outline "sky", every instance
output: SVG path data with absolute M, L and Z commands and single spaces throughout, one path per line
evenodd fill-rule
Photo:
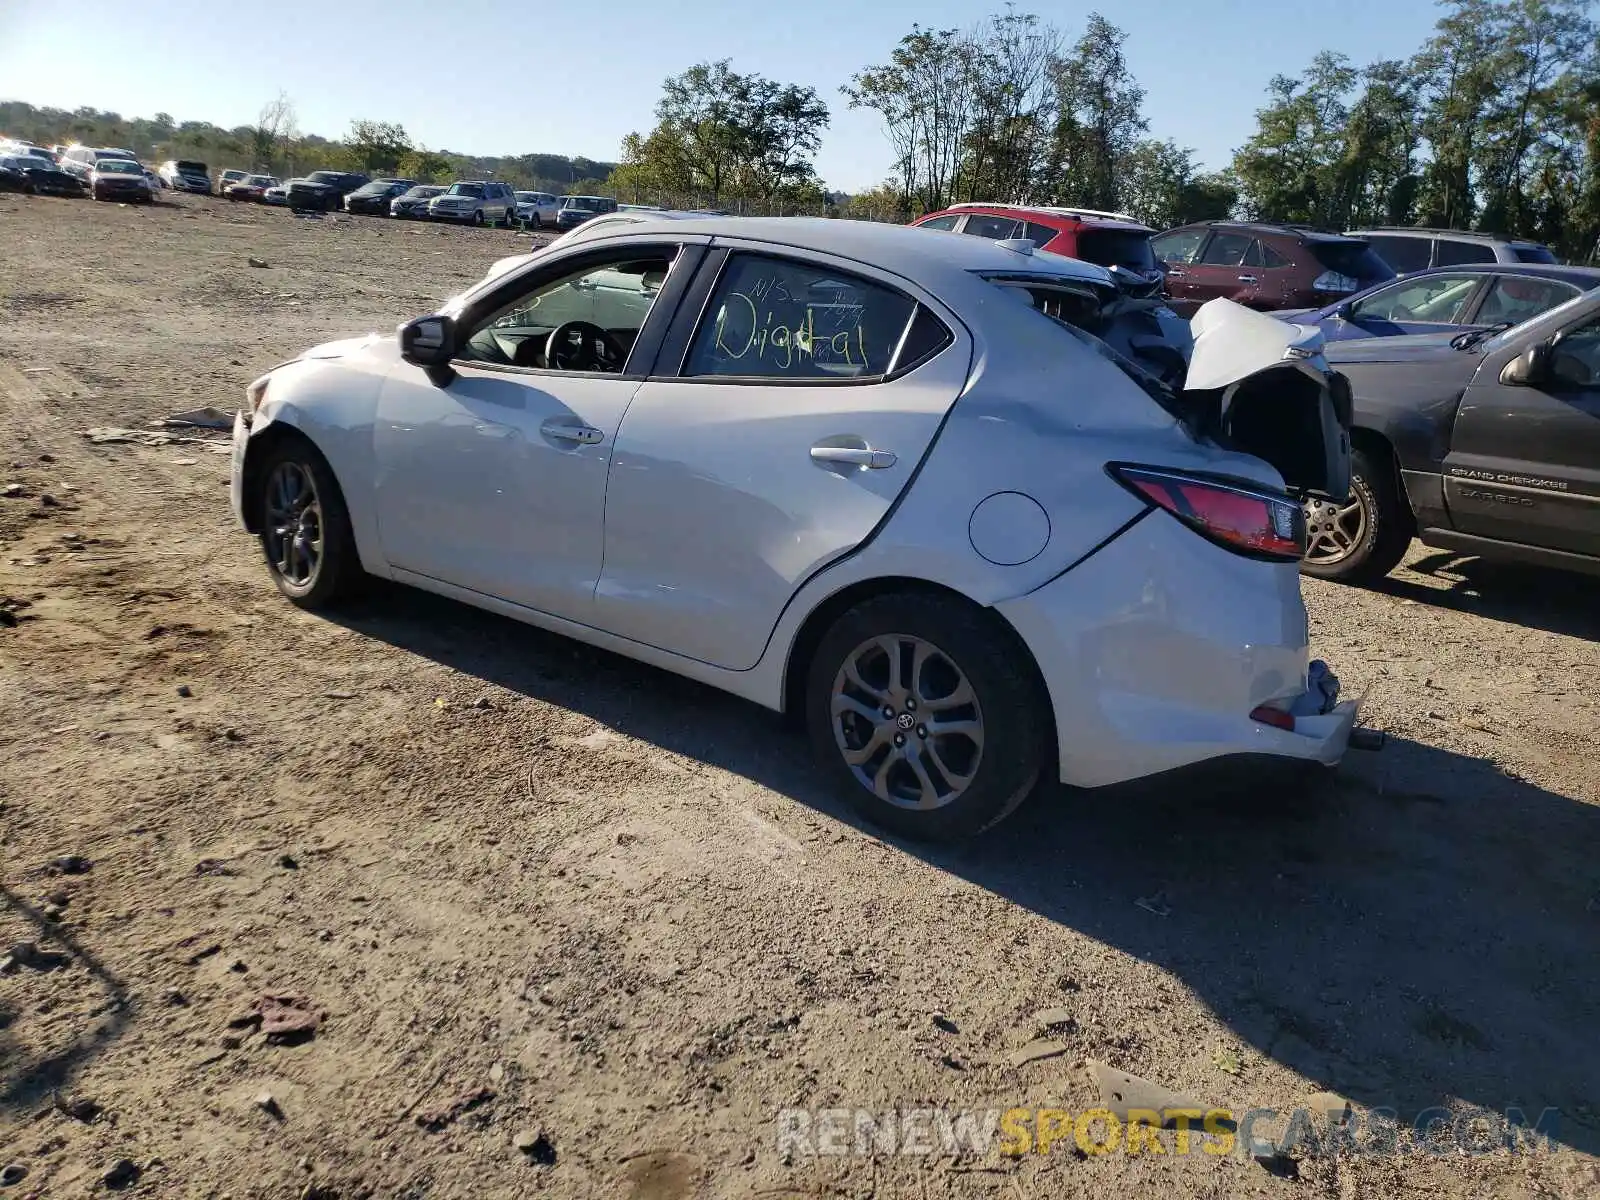
M 701 61 L 729 58 L 735 70 L 815 87 L 833 111 L 816 167 L 829 188 L 854 192 L 883 181 L 891 160 L 876 114 L 848 110 L 838 88 L 864 67 L 883 62 L 910 26 L 965 28 L 1004 7 L 1003 2 L 820 0 L 758 8 L 722 0 L 609 0 L 604 4 L 492 3 L 478 12 L 464 0 L 387 0 L 371 6 L 324 0 L 224 0 L 0 0 L 0 98 L 65 108 L 89 106 L 132 117 L 162 113 L 231 127 L 249 123 L 282 90 L 294 102 L 301 131 L 337 138 L 356 119 L 395 121 L 426 147 L 487 156 L 545 152 L 614 160 L 626 133 L 650 130 L 662 80 Z M 1428 36 L 1440 11 L 1428 0 L 1218 0 L 1018 0 L 1017 11 L 1032 12 L 1076 38 L 1089 12 L 1099 10 L 1129 34 L 1126 52 L 1130 72 L 1144 89 L 1151 134 L 1191 148 L 1208 169 L 1223 167 L 1251 132 L 1270 77 L 1299 73 L 1322 48 L 1343 51 L 1357 64 L 1410 54 Z

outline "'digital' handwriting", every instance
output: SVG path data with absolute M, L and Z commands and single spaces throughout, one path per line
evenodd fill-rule
M 715 347 L 727 357 L 738 360 L 751 356 L 756 360 L 769 362 L 781 369 L 789 369 L 805 361 L 838 363 L 848 366 L 866 366 L 864 331 L 861 324 L 829 334 L 816 332 L 816 310 L 808 304 L 803 321 L 793 326 L 781 320 L 770 310 L 762 317 L 754 301 L 743 292 L 728 292 L 715 326 Z M 738 329 L 744 322 L 739 319 L 746 312 L 748 316 L 748 330 Z

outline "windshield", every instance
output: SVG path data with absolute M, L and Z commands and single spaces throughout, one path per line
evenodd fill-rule
M 479 184 L 463 183 L 452 184 L 447 193 L 449 195 L 476 198 L 482 198 L 484 194 L 483 186 Z
M 1156 262 L 1148 234 L 1124 230 L 1085 228 L 1078 233 L 1076 258 L 1105 267 L 1120 266 L 1142 273 L 1155 270 Z
M 1365 283 L 1374 283 L 1395 278 L 1395 271 L 1365 242 L 1354 240 L 1311 240 L 1306 244 L 1313 256 L 1322 267 Z
M 1513 244 L 1511 248 L 1518 262 L 1528 263 L 1557 264 L 1559 260 L 1548 247 L 1536 244 Z
M 99 161 L 96 168 L 99 172 L 112 173 L 142 174 L 143 170 L 141 166 L 133 161 L 108 159 Z
M 244 182 L 250 186 L 261 187 L 265 188 L 275 186 L 278 182 L 275 177 L 257 175 L 248 177 Z
M 540 198 L 538 194 L 532 192 L 520 191 L 515 193 L 516 200 L 523 203 L 535 204 L 540 203 Z
M 411 189 L 404 195 L 409 198 L 427 198 L 441 194 L 445 189 L 440 186 L 418 186 Z
M 207 174 L 207 165 L 202 162 L 190 160 L 180 160 L 175 163 L 176 170 L 181 173 Z
M 327 184 L 337 184 L 342 178 L 341 173 L 330 171 L 317 171 L 306 177 L 309 182 Z
M 599 212 L 603 210 L 604 204 L 603 199 L 592 197 L 568 197 L 562 206 L 571 209 L 575 209 L 592 212 Z

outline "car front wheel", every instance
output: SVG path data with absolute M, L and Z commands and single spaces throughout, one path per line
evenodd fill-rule
M 259 538 L 269 571 L 278 590 L 298 606 L 312 610 L 330 607 L 355 592 L 363 575 L 347 509 L 335 478 L 321 455 L 306 442 L 297 438 L 284 441 L 272 449 L 257 478 L 261 481 L 256 497 Z
M 843 613 L 823 637 L 809 669 L 806 697 L 807 719 L 814 752 L 862 817 L 892 831 L 918 840 L 950 840 L 975 834 L 1000 822 L 1020 805 L 1040 778 L 1049 723 L 1048 703 L 1033 677 L 1024 650 L 997 625 L 997 619 L 958 600 L 909 592 L 872 598 Z
M 1371 583 L 1387 575 L 1399 564 L 1411 542 L 1410 513 L 1395 481 L 1392 469 L 1362 449 L 1352 452 L 1350 497 L 1342 503 L 1318 499 L 1306 501 L 1307 550 L 1300 566 L 1303 573 L 1313 577 L 1354 584 Z

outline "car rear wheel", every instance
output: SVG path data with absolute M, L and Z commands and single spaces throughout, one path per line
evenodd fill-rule
M 1343 503 L 1312 499 L 1305 504 L 1308 544 L 1301 566 L 1302 573 L 1318 578 L 1354 584 L 1371 583 L 1384 577 L 1399 564 L 1411 542 L 1410 516 L 1388 464 L 1359 448 L 1352 452 L 1350 498 Z
M 806 695 L 807 721 L 815 754 L 862 817 L 896 833 L 922 840 L 949 840 L 975 834 L 1000 822 L 1020 805 L 1038 781 L 1044 763 L 1048 708 L 1023 652 L 990 615 L 957 600 L 908 592 L 869 599 L 844 613 L 825 634 L 809 667 Z
M 356 591 L 363 575 L 347 508 L 336 480 L 320 454 L 305 441 L 295 438 L 283 441 L 273 449 L 259 474 L 256 516 L 262 550 L 275 585 L 292 603 L 310 610 L 329 608 Z

